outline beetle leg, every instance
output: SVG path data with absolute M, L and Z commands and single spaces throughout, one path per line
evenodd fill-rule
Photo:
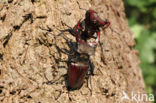
M 75 33 L 74 29 L 70 28 L 69 29 L 59 30 L 60 32 L 61 33 L 57 34 L 57 36 L 61 36 L 63 33 L 68 32 L 72 35 L 75 36 L 76 32 Z
M 90 88 L 91 86 L 90 90 L 92 96 L 92 84 L 91 75 L 90 77 Z
M 72 100 L 70 96 L 70 91 L 68 91 L 68 95 L 69 101 L 73 101 Z
M 59 36 L 63 34 L 64 32 L 68 32 L 74 36 L 75 36 L 76 32 L 75 32 L 74 28 L 70 27 L 70 26 L 63 22 L 61 23 L 68 27 L 68 29 L 63 30 L 57 29 L 62 33 L 60 33 L 56 36 Z
M 105 29 L 109 27 L 110 25 L 110 23 L 107 19 L 105 22 L 105 27 L 102 29 Z
M 68 75 L 66 74 L 62 75 L 57 79 L 55 80 L 46 81 L 48 82 L 43 82 L 43 84 L 52 85 L 52 84 L 57 82 L 58 81 L 63 77 L 66 78 L 64 77 Z M 46 77 L 46 76 L 44 77 L 48 80 Z
M 88 74 L 87 79 L 87 87 L 88 87 L 91 94 L 92 96 L 92 85 L 90 73 L 92 75 L 94 75 L 93 72 L 92 68 L 93 70 L 93 65 L 90 61 L 89 59 L 89 62 L 90 74 Z M 89 81 L 89 79 L 90 79 L 90 80 Z M 89 83 L 90 83 L 91 84 L 89 84 Z M 90 88 L 89 86 L 90 85 Z
M 94 66 L 91 62 L 89 59 L 89 61 L 90 73 L 92 75 L 94 75 Z

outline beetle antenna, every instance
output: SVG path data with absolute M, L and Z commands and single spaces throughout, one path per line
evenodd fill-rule
M 110 26 L 111 31 L 115 32 L 116 34 L 120 35 L 120 33 L 115 30 Z

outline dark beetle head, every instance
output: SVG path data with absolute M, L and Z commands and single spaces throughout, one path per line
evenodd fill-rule
M 104 26 L 106 22 L 99 17 L 97 13 L 98 12 L 96 12 L 93 10 L 88 10 L 86 13 L 86 21 L 87 19 L 89 23 L 90 22 L 97 26 Z

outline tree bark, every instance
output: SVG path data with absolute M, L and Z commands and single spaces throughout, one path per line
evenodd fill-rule
M 0 96 L 0 101 L 5 103 L 12 102 L 31 102 L 40 103 L 38 102 L 49 103 L 51 102 L 56 103 L 67 103 L 71 102 L 76 103 L 133 103 L 137 102 L 126 99 L 122 99 L 124 91 L 131 99 L 131 93 L 146 93 L 144 88 L 145 88 L 141 70 L 138 66 L 140 62 L 138 56 L 138 52 L 132 48 L 135 46 L 133 34 L 129 29 L 125 14 L 124 6 L 122 0 L 7 0 L 1 0 L 0 3 Z M 82 9 L 94 9 L 102 19 L 108 19 L 111 23 L 111 27 L 104 30 L 101 29 L 101 34 L 100 43 L 96 49 L 95 55 L 90 57 L 94 67 L 94 75 L 86 79 L 82 87 L 78 90 L 68 92 L 66 85 L 66 76 L 68 67 L 67 64 L 69 57 L 72 51 L 71 48 L 71 42 L 74 43 L 76 38 L 67 32 L 62 34 L 62 36 L 57 36 L 62 30 L 70 28 L 67 26 L 74 27 L 80 19 L 84 19 L 86 11 Z

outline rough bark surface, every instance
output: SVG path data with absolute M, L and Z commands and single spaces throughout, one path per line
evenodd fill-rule
M 4 103 L 9 103 L 13 102 L 16 103 L 20 102 L 39 103 L 66 103 L 70 102 L 77 103 L 134 103 L 137 101 L 126 100 L 122 100 L 122 92 L 125 91 L 130 97 L 131 92 L 138 93 L 145 93 L 144 86 L 144 82 L 142 77 L 142 73 L 138 65 L 139 65 L 138 52 L 131 48 L 136 45 L 132 33 L 128 27 L 128 23 L 125 16 L 124 6 L 121 0 L 7 0 L 0 0 L 0 101 Z M 66 86 L 67 63 L 69 55 L 72 51 L 71 46 L 71 42 L 74 43 L 76 39 L 69 33 L 64 33 L 63 36 L 56 36 L 61 30 L 69 28 L 65 24 L 73 27 L 80 19 L 84 19 L 86 11 L 79 8 L 92 9 L 96 10 L 101 18 L 110 20 L 112 27 L 101 31 L 101 42 L 102 48 L 98 44 L 95 55 L 90 58 L 95 68 L 94 73 L 95 75 L 90 77 L 87 82 L 86 78 L 84 84 L 79 90 L 72 91 L 68 93 Z

